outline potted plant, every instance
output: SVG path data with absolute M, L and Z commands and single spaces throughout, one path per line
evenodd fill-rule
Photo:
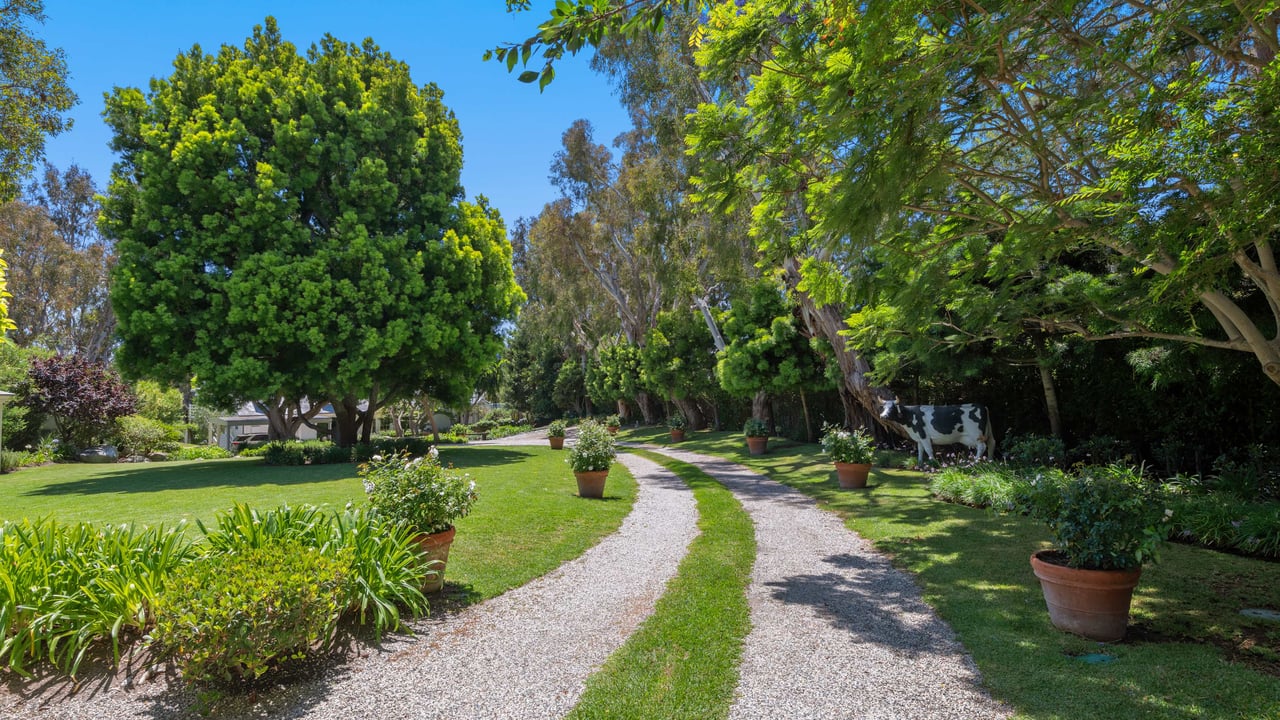
M 743 428 L 750 454 L 753 455 L 761 455 L 767 452 L 767 445 L 769 433 L 768 427 L 764 421 L 754 417 L 746 421 Z
M 841 488 L 865 488 L 871 467 L 875 448 L 873 439 L 860 429 L 852 432 L 833 426 L 826 426 L 821 441 L 823 452 L 831 457 L 836 468 L 839 483 Z
M 363 482 L 372 512 L 395 523 L 416 531 L 423 561 L 431 572 L 423 588 L 424 592 L 433 592 L 442 588 L 449 550 L 455 534 L 454 522 L 469 513 L 476 499 L 475 483 L 468 474 L 441 467 L 436 448 L 432 447 L 426 456 L 413 458 L 406 452 L 386 456 L 376 455 L 360 466 L 358 472 Z
M 576 444 L 570 449 L 567 461 L 570 465 L 577 481 L 579 496 L 586 498 L 602 498 L 605 483 L 609 469 L 616 455 L 614 440 L 605 427 L 592 420 L 587 420 L 580 425 Z
M 550 447 L 555 450 L 559 450 L 563 448 L 567 426 L 564 420 L 557 419 L 551 422 L 548 427 L 548 436 Z
M 621 417 L 617 414 L 611 414 L 604 419 L 604 424 L 611 435 L 616 435 L 620 428 L 621 424 Z
M 672 442 L 679 442 L 685 439 L 686 418 L 680 413 L 671 414 L 667 419 L 667 423 L 670 433 Z
M 1171 525 L 1172 510 L 1166 509 L 1162 493 L 1132 468 L 1117 466 L 1087 468 L 1076 476 L 1056 474 L 1038 476 L 1023 497 L 1023 510 L 1046 523 L 1053 534 L 1054 549 L 1035 552 L 1030 559 L 1033 570 L 1041 585 L 1053 626 L 1095 640 L 1108 642 L 1122 639 L 1126 630 L 1132 594 L 1141 574 L 1142 564 L 1153 560 L 1156 549 L 1167 538 Z

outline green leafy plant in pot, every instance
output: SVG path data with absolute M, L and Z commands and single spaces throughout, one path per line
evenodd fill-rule
M 824 426 L 824 433 L 821 439 L 822 451 L 830 456 L 836 468 L 838 481 L 842 488 L 866 488 L 875 450 L 874 440 L 861 429 L 851 432 L 836 426 Z
M 1021 502 L 1025 512 L 1047 524 L 1053 535 L 1054 549 L 1037 552 L 1031 557 L 1032 568 L 1041 583 L 1052 623 L 1058 628 L 1106 643 L 1124 638 L 1133 591 L 1139 580 L 1143 564 L 1154 560 L 1156 551 L 1169 534 L 1173 514 L 1161 489 L 1144 479 L 1139 470 L 1119 465 L 1103 467 L 1084 468 L 1077 476 L 1048 472 L 1035 477 Z
M 578 483 L 579 496 L 583 497 L 598 498 L 603 497 L 603 492 L 609 469 L 616 456 L 616 447 L 612 436 L 604 426 L 592 420 L 586 420 L 579 427 L 577 442 L 569 451 L 568 461 Z
M 558 419 L 551 422 L 548 427 L 548 436 L 550 447 L 553 449 L 558 450 L 563 448 L 567 429 L 567 423 L 563 420 Z
M 752 455 L 760 455 L 767 452 L 767 444 L 770 433 L 768 425 L 762 420 L 758 418 L 752 417 L 745 422 L 743 429 L 751 456 Z
M 605 417 L 604 424 L 610 434 L 616 434 L 619 430 L 621 426 L 621 417 L 617 414 L 612 414 Z
M 687 422 L 682 413 L 675 413 L 667 417 L 667 425 L 671 436 L 672 442 L 679 442 L 684 440 Z
M 416 531 L 424 562 L 435 572 L 423 587 L 425 593 L 441 589 L 449 551 L 455 532 L 454 522 L 469 513 L 477 498 L 474 482 L 470 475 L 441 467 L 436 448 L 432 447 L 427 455 L 415 458 L 404 452 L 385 456 L 376 455 L 358 468 L 367 494 L 371 512 L 384 519 Z

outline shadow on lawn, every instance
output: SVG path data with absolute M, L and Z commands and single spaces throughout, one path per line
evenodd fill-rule
M 288 485 L 324 482 L 356 477 L 356 466 L 352 464 L 340 464 L 313 466 L 265 466 L 261 462 L 231 461 L 212 461 L 194 464 L 169 465 L 156 463 L 125 466 L 106 466 L 101 474 L 74 480 L 50 483 L 23 493 L 28 496 L 86 495 L 108 493 L 141 493 L 221 487 L 253 487 L 265 485 Z

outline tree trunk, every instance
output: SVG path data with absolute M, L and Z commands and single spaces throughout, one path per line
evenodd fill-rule
M 270 401 L 262 402 L 268 421 L 268 437 L 272 440 L 291 440 L 296 439 L 296 434 L 299 427 L 319 413 L 323 405 L 312 405 L 305 414 L 300 411 L 300 401 L 288 399 L 282 396 L 277 396 Z
M 431 406 L 430 397 L 424 393 L 422 397 L 422 405 L 433 434 L 433 439 L 436 444 L 440 444 L 440 437 L 438 427 L 434 417 L 434 412 Z
M 802 388 L 799 392 L 806 432 L 806 441 L 812 443 L 816 441 L 812 426 L 811 418 L 808 406 L 805 392 Z
M 358 419 L 361 424 L 361 438 L 360 442 L 367 444 L 371 441 L 372 430 L 376 424 L 376 413 L 380 406 L 378 397 L 380 389 L 378 383 L 374 382 L 369 392 L 366 409 L 358 415 Z
M 856 351 L 849 347 L 842 332 L 848 328 L 845 322 L 846 311 L 842 306 L 829 304 L 820 306 L 808 293 L 797 289 L 802 278 L 798 258 L 790 257 L 784 261 L 784 275 L 788 289 L 800 300 L 801 318 L 810 337 L 818 337 L 828 342 L 841 373 L 842 381 L 837 389 L 850 427 L 868 429 L 879 439 L 886 440 L 891 438 L 886 428 L 905 438 L 906 432 L 894 424 L 881 422 L 879 412 L 885 401 L 893 398 L 891 391 L 886 388 L 871 385 L 866 376 L 870 371 L 869 363 Z
M 351 447 L 356 443 L 359 431 L 359 415 L 358 400 L 352 395 L 348 395 L 340 399 L 333 399 L 331 403 L 335 411 L 334 434 L 334 442 L 341 447 Z
M 1046 362 L 1040 360 L 1037 364 L 1044 394 L 1046 410 L 1052 435 L 1060 439 L 1062 438 L 1062 423 L 1059 402 L 1051 369 Z
M 654 410 L 652 406 L 651 398 L 647 392 L 638 392 L 636 398 L 636 403 L 640 410 L 645 425 L 652 425 L 657 424 L 654 417 Z
M 752 397 L 752 417 L 763 421 L 770 430 L 771 435 L 774 429 L 769 393 L 765 391 L 759 391 Z
M 696 401 L 685 398 L 673 398 L 672 402 L 676 405 L 684 416 L 687 422 L 687 427 L 691 430 L 701 430 L 706 428 L 706 421 L 704 416 Z

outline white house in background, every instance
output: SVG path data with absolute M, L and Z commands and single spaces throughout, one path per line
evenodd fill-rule
M 269 430 L 269 422 L 263 406 L 257 402 L 247 402 L 237 408 L 235 414 L 218 417 L 214 423 L 218 446 L 232 451 L 232 442 L 240 435 L 267 434 Z M 297 434 L 298 440 L 308 440 L 331 436 L 335 417 L 332 407 L 327 403 L 311 421 L 314 429 L 304 424 L 299 427 Z M 305 408 L 309 408 L 309 403 L 304 399 L 301 404 Z
M 237 409 L 235 414 L 217 417 L 214 422 L 217 444 L 227 450 L 232 450 L 232 443 L 238 437 L 244 435 L 267 434 L 269 430 L 269 422 L 263 406 L 257 402 L 246 402 Z M 335 417 L 332 406 L 327 402 L 311 421 L 312 428 L 305 424 L 298 427 L 297 440 L 310 440 L 320 438 L 331 438 L 334 427 Z M 392 426 L 391 419 L 380 413 L 375 420 L 374 433 L 391 433 Z M 440 431 L 448 429 L 453 423 L 452 417 L 441 413 L 436 413 L 435 418 Z M 305 398 L 301 403 L 304 412 L 311 406 Z M 364 409 L 365 404 L 362 400 L 359 408 Z M 429 428 L 423 428 L 424 432 L 429 432 Z

